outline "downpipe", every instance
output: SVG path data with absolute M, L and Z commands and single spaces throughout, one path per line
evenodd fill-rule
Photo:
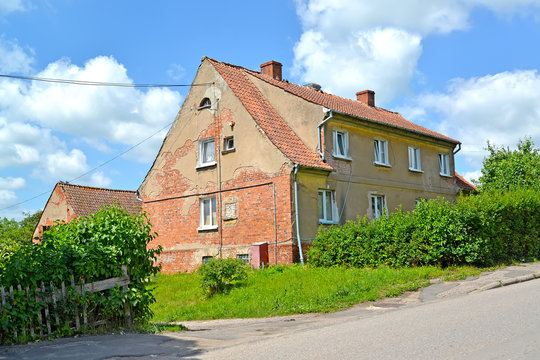
M 304 266 L 304 262 L 303 255 L 301 240 L 299 222 L 299 215 L 298 194 L 298 186 L 297 177 L 299 165 L 295 164 L 294 176 L 295 198 L 295 206 L 296 226 L 297 240 L 299 251 L 301 265 Z

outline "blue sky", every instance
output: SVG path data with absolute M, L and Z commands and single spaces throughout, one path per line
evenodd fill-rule
M 377 105 L 400 112 L 408 119 L 462 141 L 463 148 L 457 157 L 457 171 L 469 178 L 478 178 L 486 140 L 512 148 L 521 137 L 529 136 L 540 145 L 540 49 L 540 0 L 441 0 L 377 1 L 311 0 L 259 2 L 223 1 L 190 2 L 186 1 L 148 1 L 0 0 L 0 74 L 112 82 L 191 84 L 202 55 L 257 70 L 261 63 L 274 59 L 283 63 L 285 78 L 297 83 L 317 82 L 327 91 L 352 99 L 359 90 L 375 90 Z M 34 211 L 43 207 L 55 183 L 74 179 L 152 135 L 158 134 L 123 156 L 79 179 L 75 183 L 134 190 L 139 186 L 156 155 L 166 131 L 160 131 L 173 121 L 188 88 L 143 89 L 87 87 L 0 79 L 0 217 L 20 218 L 23 211 Z M 19 205 L 6 208 L 42 193 L 46 194 Z

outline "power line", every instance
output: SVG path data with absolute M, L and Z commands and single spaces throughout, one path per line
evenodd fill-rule
M 110 159 L 104 162 L 84 173 L 74 178 L 69 181 L 70 183 L 75 181 L 85 176 L 102 167 L 118 158 L 132 150 L 148 140 L 167 128 L 172 125 L 173 121 L 151 135 L 144 139 L 140 141 L 134 145 Z M 6 210 L 26 203 L 42 196 L 50 193 L 50 191 L 46 191 L 31 198 L 25 200 L 0 209 L 0 211 Z
M 67 79 L 47 78 L 26 76 L 10 75 L 0 74 L 0 78 L 6 78 L 31 81 L 36 81 L 52 83 L 57 83 L 77 85 L 96 86 L 119 87 L 141 88 L 143 87 L 147 88 L 166 87 L 179 87 L 202 86 L 210 85 L 213 83 L 187 84 L 137 84 L 125 83 L 103 82 L 91 81 L 75 80 Z

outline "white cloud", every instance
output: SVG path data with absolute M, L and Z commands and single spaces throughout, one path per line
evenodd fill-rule
M 10 206 L 10 205 L 14 204 L 17 200 L 17 198 L 14 192 L 10 190 L 0 190 L 0 207 Z
M 26 182 L 24 178 L 19 177 L 13 178 L 15 177 L 8 177 L 6 178 L 0 177 L 0 190 L 16 190 L 24 188 L 26 186 Z
M 475 170 L 477 171 L 469 171 L 462 174 L 463 177 L 470 182 L 472 182 L 479 179 L 482 174 L 480 170 Z
M 13 12 L 20 11 L 25 11 L 27 10 L 27 6 L 23 0 L 1 0 L 0 3 L 0 14 L 5 15 L 6 15 Z
M 7 167 L 21 167 L 32 166 L 38 163 L 41 159 L 43 154 L 47 154 L 60 148 L 63 149 L 66 145 L 56 137 L 51 134 L 51 130 L 42 128 L 38 126 L 30 124 L 15 122 L 9 122 L 4 118 L 0 116 L 0 168 Z
M 469 17 L 472 10 L 479 7 L 486 8 L 503 16 L 511 16 L 515 14 L 538 16 L 540 7 L 540 0 L 519 0 L 515 1 L 495 0 L 417 0 L 401 1 L 389 0 L 367 1 L 329 0 L 296 0 L 297 12 L 303 27 L 303 34 L 294 49 L 295 59 L 295 75 L 305 82 L 316 82 L 322 84 L 323 88 L 346 97 L 353 98 L 356 91 L 367 89 L 376 90 L 378 103 L 388 101 L 396 95 L 406 91 L 408 83 L 414 74 L 422 49 L 421 39 L 431 34 L 444 34 L 469 28 Z
M 133 145 L 173 121 L 182 98 L 178 92 L 167 89 L 154 88 L 147 91 L 123 87 L 82 86 L 33 82 L 29 84 L 16 81 L 1 81 L 0 86 L 0 114 L 21 123 L 33 123 L 44 129 L 51 129 L 56 132 L 83 137 L 87 143 L 99 143 L 98 150 L 105 150 L 104 140 L 110 144 Z M 50 64 L 36 76 L 40 77 L 105 82 L 132 83 L 124 66 L 111 57 L 100 56 L 87 61 L 82 68 L 73 64 L 66 58 Z M 140 146 L 141 154 L 135 158 L 143 162 L 149 161 L 155 157 L 163 136 L 146 142 Z
M 33 55 L 28 53 L 22 48 L 21 48 L 15 40 L 7 40 L 4 36 L 0 36 L 0 73 L 4 74 L 19 73 L 27 74 L 32 70 L 32 65 L 34 61 Z
M 470 164 L 480 167 L 482 159 L 486 153 L 484 149 L 488 140 L 496 145 L 514 147 L 518 141 L 526 136 L 531 137 L 535 144 L 540 145 L 540 103 L 537 98 L 540 91 L 540 74 L 536 71 L 514 71 L 468 79 L 454 79 L 445 93 L 424 94 L 418 98 L 418 106 L 425 109 L 426 113 L 435 112 L 441 116 L 441 121 L 438 130 L 462 141 L 463 145 L 462 153 Z
M 79 177 L 90 170 L 90 166 L 88 165 L 86 156 L 80 149 L 74 149 L 67 153 L 63 151 L 59 151 L 46 155 L 43 161 L 33 172 L 34 177 L 47 181 L 70 181 Z M 100 187 L 104 187 L 108 186 L 112 183 L 111 179 L 106 176 L 101 172 L 94 172 L 76 180 L 76 183 Z
M 180 80 L 185 75 L 185 71 L 184 67 L 179 64 L 172 64 L 167 71 L 167 74 L 171 79 L 176 80 Z
M 304 33 L 295 48 L 295 70 L 300 75 L 303 82 L 316 82 L 321 84 L 324 91 L 350 98 L 354 98 L 356 92 L 367 89 L 375 90 L 377 94 L 377 103 L 387 101 L 397 94 L 407 90 L 407 86 L 414 72 L 422 50 L 419 36 L 410 34 L 402 30 L 391 28 L 377 29 L 349 34 L 347 41 L 335 43 L 328 40 L 322 32 L 309 31 Z

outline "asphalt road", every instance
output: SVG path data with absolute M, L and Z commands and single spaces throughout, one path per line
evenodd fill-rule
M 356 317 L 353 311 L 345 316 L 336 316 L 323 319 L 309 326 L 234 345 L 207 349 L 204 353 L 191 357 L 198 359 L 403 359 L 540 359 L 540 281 L 530 281 L 509 286 L 459 297 L 397 308 L 380 308 L 373 310 L 370 317 L 361 312 Z
M 186 322 L 190 331 L 153 335 L 135 334 L 90 336 L 62 339 L 18 346 L 0 347 L 0 359 L 176 359 L 180 358 L 199 359 L 438 359 L 540 359 L 540 263 L 531 263 L 500 269 L 458 282 L 439 282 L 418 292 L 408 293 L 398 298 L 385 299 L 372 303 L 363 303 L 345 311 L 329 314 L 310 314 L 261 319 L 241 319 Z

